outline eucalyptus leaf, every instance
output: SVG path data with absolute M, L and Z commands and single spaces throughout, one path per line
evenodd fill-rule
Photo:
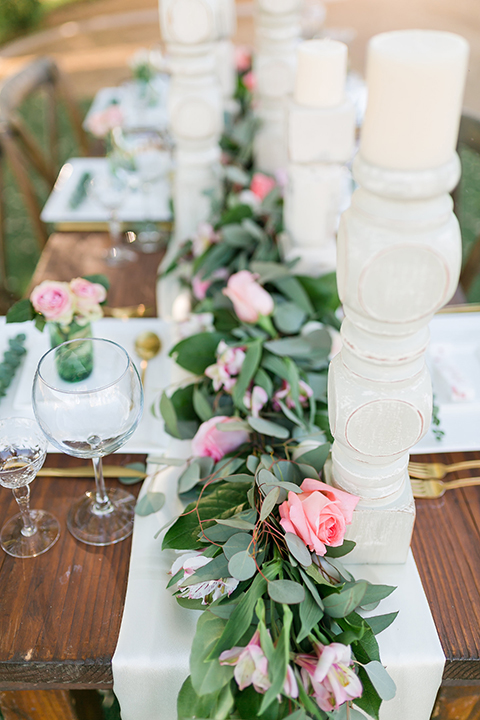
M 293 533 L 287 532 L 285 535 L 285 541 L 290 552 L 301 565 L 308 567 L 312 562 L 311 554 L 301 539 Z
M 244 474 L 239 474 L 227 475 L 223 478 L 225 482 L 234 483 L 252 483 L 254 479 L 252 475 L 247 474 L 243 473 Z
M 299 456 L 296 460 L 300 463 L 305 463 L 313 466 L 318 473 L 322 470 L 329 453 L 331 447 L 330 443 L 326 443 L 313 450 L 308 451 Z
M 337 618 L 346 617 L 358 607 L 359 607 L 366 593 L 368 585 L 367 581 L 361 580 L 345 588 L 339 593 L 334 593 L 323 599 L 325 612 L 332 617 Z
M 211 580 L 218 580 L 229 576 L 227 559 L 222 553 L 206 564 L 196 569 L 194 574 L 184 578 L 179 585 L 182 587 L 186 587 Z
M 227 432 L 244 431 L 242 430 L 250 431 L 249 424 L 239 419 L 237 420 L 233 420 L 229 422 L 220 422 L 216 425 L 216 429 L 222 432 Z
M 244 464 L 244 460 L 240 458 L 223 458 L 219 461 L 218 461 L 213 470 L 214 478 L 223 478 L 229 475 L 233 474 Z
M 230 527 L 235 528 L 242 530 L 254 530 L 255 524 L 240 518 L 233 517 L 228 519 L 216 519 L 217 523 Z
M 301 626 L 297 639 L 299 643 L 306 639 L 312 630 L 318 623 L 324 615 L 323 611 L 319 606 L 308 589 L 305 589 L 305 600 L 300 604 L 299 611 Z
M 245 409 L 243 400 L 246 392 L 259 366 L 262 355 L 263 346 L 262 342 L 259 338 L 250 345 L 246 353 L 239 376 L 234 386 L 232 395 L 235 405 L 240 408 Z
M 306 313 L 293 302 L 284 302 L 276 306 L 273 316 L 274 322 L 279 331 L 288 334 L 295 334 L 299 332 L 306 318 Z
M 243 169 L 236 165 L 230 164 L 224 166 L 223 170 L 226 178 L 232 182 L 236 184 L 240 185 L 244 187 L 248 186 L 250 181 L 249 176 Z
M 223 552 L 228 560 L 229 560 L 236 554 L 243 551 L 249 551 L 253 556 L 253 539 L 251 534 L 240 532 L 227 539 L 229 540 L 223 545 Z
M 246 580 L 252 577 L 256 573 L 257 569 L 255 562 L 248 551 L 244 550 L 233 555 L 228 564 L 228 567 L 230 575 L 240 581 Z
M 200 464 L 194 460 L 190 464 L 182 474 L 178 481 L 178 490 L 179 494 L 185 493 L 192 489 L 200 480 L 200 476 L 201 472 Z
M 170 352 L 170 356 L 174 358 L 178 365 L 197 375 L 202 375 L 207 367 L 215 363 L 216 359 L 216 352 L 219 342 L 224 339 L 224 335 L 220 333 L 215 333 L 204 332 L 189 337 L 179 342 Z
M 247 419 L 248 423 L 252 429 L 264 435 L 270 436 L 282 439 L 286 439 L 290 436 L 287 428 L 262 418 L 255 418 L 250 415 Z
M 305 598 L 305 591 L 302 585 L 296 582 L 289 580 L 276 580 L 268 583 L 268 593 L 271 599 L 282 604 L 297 604 L 303 602 Z
M 344 703 L 334 715 L 334 720 L 366 720 L 365 715 L 353 707 L 351 706 L 347 707 L 347 703 Z
M 396 692 L 396 685 L 382 664 L 377 661 L 372 661 L 364 666 L 364 669 L 368 675 L 369 678 L 382 700 L 388 701 L 394 697 Z
M 193 393 L 193 406 L 196 413 L 202 422 L 208 421 L 213 415 L 212 409 L 208 401 L 202 392 L 195 386 Z
M 389 596 L 396 589 L 395 586 L 383 585 L 378 585 L 367 582 L 367 590 L 364 597 L 362 602 L 362 606 L 377 602 Z
M 349 553 L 353 550 L 356 544 L 354 541 L 348 540 L 344 540 L 342 545 L 338 547 L 330 547 L 332 546 L 327 547 L 326 557 L 328 558 L 332 557 L 337 558 L 344 556 Z
M 247 468 L 251 473 L 255 473 L 259 463 L 259 459 L 255 456 L 253 455 L 249 455 L 246 462 Z
M 233 675 L 233 668 L 229 666 L 223 666 L 216 660 L 206 660 L 225 628 L 225 621 L 208 613 L 203 613 L 199 618 L 190 656 L 190 668 L 193 688 L 200 695 L 209 694 L 219 690 L 230 681 Z
M 298 358 L 305 358 L 311 356 L 312 350 L 310 343 L 305 338 L 298 336 L 294 337 L 291 337 L 268 341 L 265 344 L 265 348 L 276 355 L 281 356 L 286 356 Z
M 142 516 L 146 516 L 155 513 L 161 509 L 165 502 L 165 497 L 164 493 L 158 492 L 152 492 L 148 491 L 137 503 L 135 509 L 135 514 Z
M 129 477 L 119 477 L 119 480 L 121 483 L 126 485 L 135 484 L 144 479 L 141 476 L 137 477 Z M 129 469 L 138 471 L 141 475 L 144 473 L 146 468 L 145 463 L 139 463 L 130 463 L 125 466 Z
M 177 418 L 174 406 L 170 399 L 165 392 L 163 392 L 160 401 L 160 411 L 163 418 L 166 432 L 179 440 L 180 436 Z
M 234 248 L 242 248 L 251 244 L 253 240 L 252 236 L 241 226 L 236 224 L 231 224 L 222 226 L 222 237 L 224 242 Z
M 398 611 L 387 614 L 371 617 L 366 618 L 366 621 L 370 626 L 375 635 L 379 634 L 393 623 L 396 618 L 398 614 Z
M 250 264 L 250 270 L 254 273 L 259 275 L 259 279 L 262 284 L 269 282 L 276 279 L 287 277 L 290 275 L 290 271 L 288 267 L 282 263 L 263 261 L 255 261 Z
M 287 418 L 288 419 L 299 427 L 304 428 L 306 427 L 305 422 L 300 418 L 291 410 L 288 407 L 282 400 L 278 400 L 278 404 L 280 405 L 282 411 Z
M 264 521 L 270 514 L 275 507 L 278 501 L 280 493 L 280 487 L 274 487 L 265 497 L 263 502 L 260 514 L 260 521 Z

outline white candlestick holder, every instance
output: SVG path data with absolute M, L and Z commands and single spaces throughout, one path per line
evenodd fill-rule
M 453 295 L 457 286 L 461 262 L 461 236 L 449 193 L 460 177 L 460 165 L 457 155 L 442 167 L 420 171 L 395 171 L 371 165 L 360 155 L 354 161 L 354 176 L 360 187 L 354 193 L 351 206 L 342 217 L 338 237 L 337 283 L 346 316 L 342 326 L 343 349 L 331 363 L 329 374 L 329 411 L 331 430 L 335 440 L 332 451 L 331 479 L 334 485 L 361 497 L 347 535 L 358 544 L 350 557 L 356 563 L 402 563 L 406 560 L 415 518 L 415 509 L 407 471 L 410 448 L 422 438 L 430 424 L 432 399 L 430 378 L 425 363 L 425 352 L 428 341 L 428 321 Z

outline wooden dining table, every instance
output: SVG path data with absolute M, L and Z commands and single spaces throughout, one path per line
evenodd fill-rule
M 66 530 L 65 519 L 71 501 L 92 486 L 92 480 L 41 477 L 32 484 L 32 507 L 47 508 L 59 518 L 62 528 L 60 540 L 50 551 L 36 558 L 21 560 L 0 553 L 0 707 L 5 720 L 92 720 L 100 716 L 99 697 L 91 690 L 110 690 L 113 684 L 111 663 L 119 632 L 126 589 L 131 540 L 106 547 L 91 547 L 76 541 Z M 437 500 L 417 500 L 417 515 L 412 545 L 414 555 L 446 658 L 443 681 L 432 718 L 436 720 L 478 720 L 480 716 L 480 486 L 450 491 Z M 162 255 L 139 255 L 137 263 L 113 268 L 105 265 L 102 254 L 109 240 L 104 234 L 58 233 L 50 237 L 33 278 L 32 286 L 45 279 L 69 280 L 76 275 L 104 272 L 110 279 L 109 305 L 126 307 L 141 304 L 155 313 L 155 276 Z M 480 448 L 476 453 L 439 453 L 415 457 L 416 460 L 450 463 L 463 459 L 480 459 Z M 12 493 L 3 488 L 0 493 L 0 525 L 16 511 Z M 49 454 L 46 467 L 74 467 L 82 464 L 82 460 L 58 454 Z M 116 454 L 107 462 L 123 465 L 140 457 Z M 480 475 L 480 469 L 451 475 L 466 477 Z

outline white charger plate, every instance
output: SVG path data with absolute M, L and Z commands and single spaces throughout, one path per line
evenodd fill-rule
M 430 324 L 431 341 L 427 355 L 427 364 L 432 375 L 432 384 L 436 402 L 439 408 L 440 428 L 445 433 L 441 441 L 435 438 L 431 426 L 424 438 L 410 451 L 413 454 L 480 450 L 480 313 L 443 313 L 435 316 Z M 465 379 L 472 392 L 472 400 L 463 402 L 453 402 L 440 382 L 432 361 L 432 350 L 435 344 L 448 345 L 450 350 L 449 361 Z
M 125 453 L 158 453 L 168 446 L 169 436 L 165 433 L 162 420 L 154 416 L 150 409 L 170 382 L 171 364 L 167 354 L 172 342 L 171 324 L 158 318 L 121 320 L 106 318 L 93 324 L 93 336 L 112 340 L 126 349 L 140 371 L 140 359 L 135 355 L 134 342 L 136 336 L 145 331 L 154 331 L 162 340 L 162 351 L 148 363 L 145 385 L 145 401 L 143 417 L 131 438 L 118 452 Z M 33 380 L 38 361 L 49 348 L 48 331 L 39 332 L 31 322 L 6 324 L 3 316 L 0 320 L 0 362 L 8 345 L 8 339 L 22 332 L 26 335 L 25 345 L 27 353 L 6 395 L 0 402 L 0 418 L 15 417 L 34 417 L 31 397 Z M 48 451 L 59 452 L 51 446 Z

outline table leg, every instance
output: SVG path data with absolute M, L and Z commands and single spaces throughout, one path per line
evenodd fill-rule
M 0 709 L 4 720 L 79 720 L 82 716 L 76 712 L 69 690 L 23 690 L 19 691 L 0 691 Z

